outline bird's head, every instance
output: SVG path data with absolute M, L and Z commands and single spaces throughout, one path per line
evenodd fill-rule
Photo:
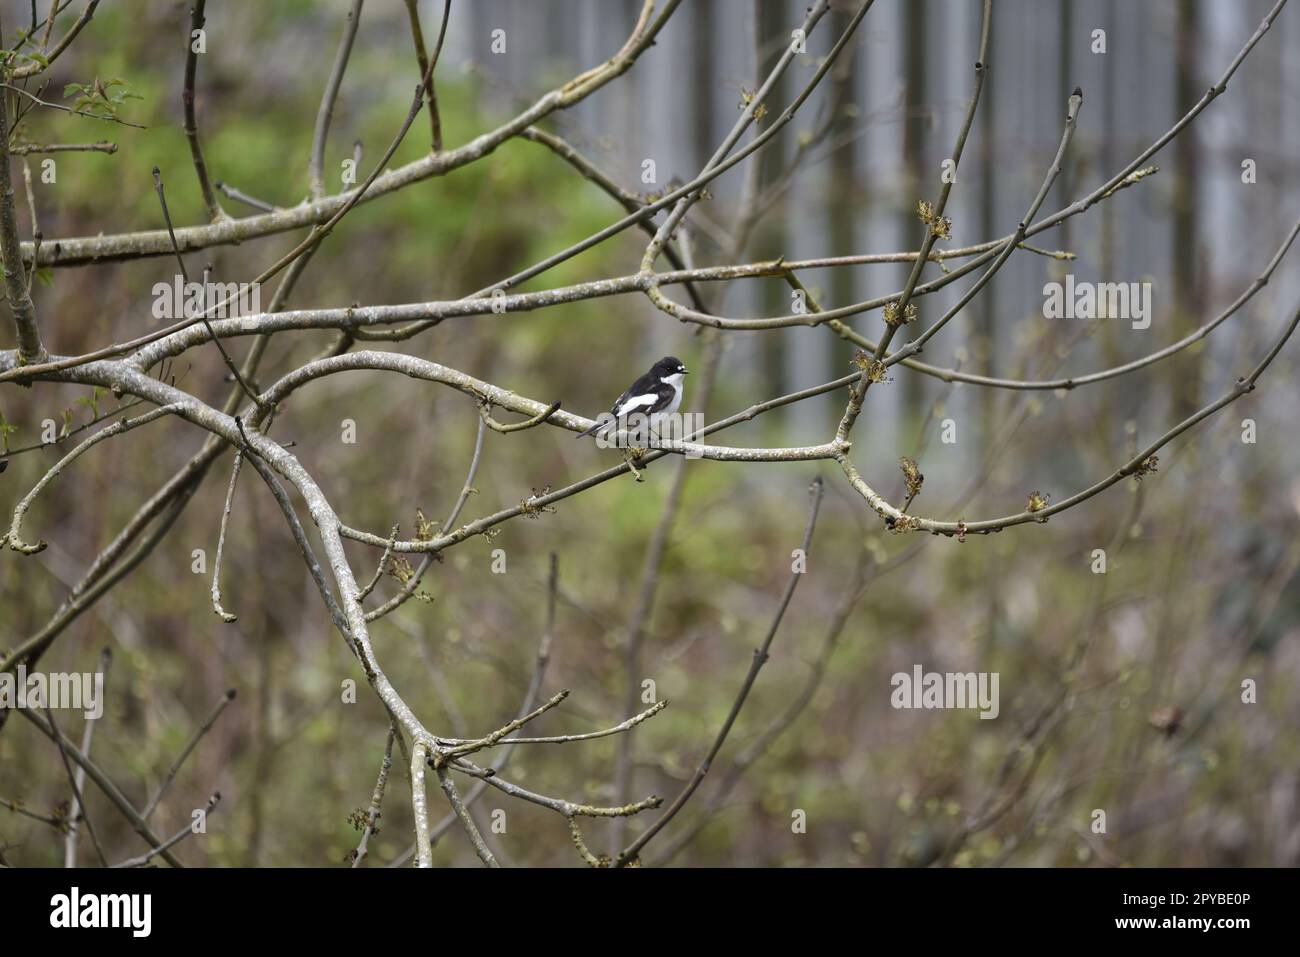
M 689 373 L 681 360 L 673 356 L 666 356 L 656 363 L 653 370 L 660 379 L 666 379 L 675 375 L 681 376 Z

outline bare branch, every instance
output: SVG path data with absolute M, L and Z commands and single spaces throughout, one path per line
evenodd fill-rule
M 325 147 L 333 112 L 359 24 L 364 0 L 354 0 L 346 18 L 343 34 L 340 39 L 334 62 L 318 111 L 309 164 L 309 180 L 312 199 L 317 202 L 325 196 L 323 169 Z
M 17 79 L 33 76 L 47 69 L 71 44 L 84 27 L 89 23 L 100 0 L 89 0 L 79 18 L 68 31 L 46 55 L 44 63 L 34 62 L 14 70 L 12 76 Z M 59 7 L 59 0 L 52 0 L 52 9 L 46 23 L 47 30 L 41 49 L 47 48 L 49 39 Z
M 15 507 L 10 527 L 4 538 L 12 549 L 28 555 L 42 551 L 47 543 L 41 539 L 34 545 L 23 541 L 21 537 L 21 525 L 23 517 L 41 491 L 64 471 L 74 460 L 94 446 L 107 439 L 176 412 L 176 406 L 163 406 L 131 419 L 124 419 L 113 423 L 82 442 L 64 456 L 46 472 L 33 488 Z
M 64 867 L 76 867 L 79 831 L 77 823 L 84 810 L 80 803 L 80 798 L 76 796 L 69 812 L 65 844 Z M 87 716 L 85 720 L 81 745 L 81 753 L 89 757 L 95 729 L 99 719 Z M 101 652 L 98 663 L 98 672 L 106 679 L 112 660 L 112 650 L 106 647 Z M 83 793 L 86 773 L 84 768 L 79 766 L 73 775 L 74 792 L 77 796 Z
M 800 568 L 792 572 L 774 617 L 763 642 L 755 651 L 751 665 L 735 701 L 709 751 L 687 784 L 666 811 L 644 832 L 623 850 L 615 860 L 615 866 L 626 866 L 637 860 L 639 854 L 644 847 L 684 806 L 704 779 L 736 720 L 756 680 L 758 673 L 766 662 L 773 641 L 799 582 L 805 572 Z M 824 492 L 824 483 L 818 477 L 811 485 L 809 511 L 801 547 L 804 557 L 809 554 L 812 537 Z
M 58 730 L 32 709 L 17 709 L 19 714 L 34 725 L 45 735 L 56 742 L 71 760 L 84 769 L 89 777 L 122 813 L 137 833 L 170 864 L 175 867 L 182 866 L 169 850 L 161 848 L 162 841 L 150 830 L 146 822 L 109 778 L 100 770 L 98 766 L 64 738 Z
M 34 154 L 50 154 L 64 152 L 99 152 L 109 154 L 117 153 L 118 145 L 107 141 L 99 141 L 94 143 L 74 144 L 33 144 L 11 147 L 10 154 L 24 156 Z
M 0 255 L 3 259 L 6 294 L 17 333 L 20 364 L 31 365 L 44 362 L 48 355 L 42 342 L 22 260 L 15 205 L 9 149 L 10 132 L 7 99 L 0 95 Z
M 220 572 L 224 553 L 226 534 L 236 486 L 241 468 L 243 453 L 242 449 L 236 451 L 232 467 L 231 476 L 221 516 L 214 566 L 211 593 L 212 606 L 215 613 L 226 623 L 232 623 L 237 620 L 237 616 L 224 610 L 221 602 L 220 583 Z
M 196 832 L 192 823 L 183 827 L 174 835 L 162 844 L 158 848 L 112 866 L 116 868 L 144 867 L 155 857 L 170 849 L 192 834 Z M 220 792 L 213 792 L 201 812 L 205 817 L 213 811 L 222 798 Z
M 195 107 L 195 90 L 198 54 L 196 33 L 203 33 L 205 22 L 204 9 L 206 0 L 194 0 L 190 12 L 190 23 L 186 41 L 187 52 L 182 93 L 182 102 L 184 110 L 184 132 L 189 145 L 193 164 L 210 221 L 217 223 L 230 219 L 221 207 L 212 186 L 199 140 Z M 175 240 L 169 222 L 168 230 L 174 246 Z M 178 260 L 180 255 L 177 248 Z
M 368 855 L 368 846 L 370 838 L 375 833 L 378 820 L 380 816 L 382 803 L 392 762 L 391 756 L 394 740 L 398 732 L 395 722 L 389 726 L 384 754 L 379 773 L 368 810 L 362 836 L 357 848 L 353 852 L 351 866 L 356 869 Z
M 214 725 L 226 708 L 235 700 L 237 693 L 235 689 L 229 689 L 218 701 L 216 705 L 192 736 L 177 758 L 173 761 L 159 786 L 141 814 L 142 818 L 146 819 L 150 817 L 187 758 L 201 740 Z

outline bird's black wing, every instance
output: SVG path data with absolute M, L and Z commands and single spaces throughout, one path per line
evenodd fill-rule
M 625 409 L 626 405 L 634 399 L 643 396 L 656 396 L 655 404 L 660 406 L 663 401 L 661 384 L 650 372 L 639 377 L 615 402 L 611 408 L 611 414 L 617 417 L 632 411 L 650 411 L 651 407 L 639 402 L 635 408 Z
M 649 415 L 665 407 L 672 400 L 673 390 L 669 387 L 665 387 L 652 373 L 646 373 L 638 378 L 612 405 L 610 413 L 615 419 L 622 418 L 631 413 L 639 412 Z M 605 424 L 598 420 L 596 424 L 576 437 L 580 438 L 598 431 Z

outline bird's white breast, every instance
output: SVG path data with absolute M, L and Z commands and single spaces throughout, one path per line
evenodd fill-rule
M 681 373 L 674 373 L 674 374 L 664 377 L 663 382 L 673 388 L 674 395 L 668 406 L 662 410 L 662 414 L 671 414 L 676 412 L 680 405 L 683 394 L 683 383 L 684 375 Z

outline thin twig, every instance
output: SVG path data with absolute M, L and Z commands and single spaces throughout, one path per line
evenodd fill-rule
M 199 140 L 195 106 L 195 93 L 198 53 L 196 49 L 195 33 L 203 34 L 205 22 L 204 9 L 206 0 L 194 0 L 190 12 L 190 22 L 186 42 L 186 59 L 182 92 L 182 99 L 184 114 L 184 133 L 189 144 L 192 160 L 200 187 L 203 201 L 211 222 L 217 223 L 230 219 L 221 206 L 210 181 L 206 163 Z
M 163 417 L 177 412 L 179 407 L 173 404 L 157 408 L 131 419 L 118 420 L 83 441 L 66 454 L 45 473 L 28 494 L 21 499 L 15 507 L 9 530 L 1 541 L 7 540 L 9 547 L 24 554 L 34 554 L 44 550 L 47 544 L 44 540 L 39 540 L 34 544 L 28 544 L 21 538 L 21 524 L 25 514 L 41 491 L 56 478 L 76 459 L 91 448 L 103 441 Z
M 31 169 L 29 164 L 24 157 L 22 164 L 25 192 L 33 238 L 33 247 L 37 255 L 43 238 L 38 221 Z M 27 271 L 26 282 L 26 295 L 30 299 L 32 287 L 37 271 L 36 267 Z
M 277 212 L 280 208 L 268 202 L 252 196 L 240 190 L 221 180 L 217 180 L 214 184 L 215 188 L 223 194 L 230 198 L 267 213 Z
M 148 864 L 150 860 L 168 850 L 192 834 L 197 833 L 192 822 L 184 827 L 157 848 L 112 866 L 116 868 L 125 868 L 142 867 Z M 221 792 L 213 792 L 202 811 L 204 819 L 212 812 L 221 800 Z
M 364 601 L 374 589 L 387 571 L 392 552 L 392 545 L 397 539 L 400 526 L 395 524 L 391 530 L 389 547 L 387 547 L 381 557 L 373 577 L 358 593 L 357 600 Z
M 243 459 L 243 449 L 237 449 L 233 461 L 231 475 L 219 525 L 219 532 L 214 564 L 211 591 L 211 599 L 214 612 L 226 623 L 232 623 L 237 620 L 237 616 L 226 611 L 222 606 L 220 587 L 220 574 L 224 552 L 226 534 L 233 503 L 234 495 Z
M 575 816 L 610 818 L 630 816 L 661 806 L 663 798 L 655 795 L 621 806 L 601 806 L 582 804 L 533 792 L 503 779 L 500 774 L 476 766 L 464 758 L 458 758 L 449 766 L 454 770 L 480 779 L 488 785 L 512 796 L 551 810 L 567 818 Z
M 836 433 L 838 438 L 847 440 L 862 409 L 865 397 L 871 385 L 874 365 L 880 361 L 896 332 L 906 320 L 908 309 L 930 251 L 937 239 L 947 231 L 944 227 L 946 206 L 956 178 L 945 176 L 937 199 L 925 224 L 925 232 L 917 258 L 899 297 L 893 305 L 898 322 L 887 325 L 874 353 L 872 363 L 864 363 L 858 382 L 850 391 L 850 396 Z M 984 0 L 982 9 L 979 51 L 974 67 L 975 73 L 974 89 L 950 157 L 953 169 L 957 169 L 976 114 L 989 65 L 988 56 L 992 17 L 992 0 Z M 1017 239 L 1024 239 L 1023 232 Z
M 473 486 L 481 460 L 485 435 L 487 427 L 485 422 L 480 421 L 477 428 L 474 449 L 465 481 L 457 498 L 441 526 L 443 535 L 454 526 L 470 495 L 476 491 Z M 398 594 L 382 605 L 366 614 L 366 621 L 373 621 L 385 616 L 406 602 L 416 591 L 424 575 L 436 557 L 431 554 L 425 556 L 411 577 L 405 582 Z
M 10 134 L 7 99 L 0 94 L 0 255 L 2 259 L 7 299 L 17 333 L 20 365 L 28 365 L 44 362 L 48 355 L 42 342 L 23 264 L 16 216 L 14 189 L 12 184 L 9 145 Z
M 1082 503 L 1142 469 L 1155 453 L 1177 437 L 1254 389 L 1257 381 L 1286 343 L 1300 321 L 1298 308 L 1269 351 L 1248 375 L 1242 377 L 1224 394 L 1201 408 L 1168 430 L 1155 441 L 1103 479 L 1051 505 L 985 520 L 945 522 L 907 515 L 905 524 L 908 529 L 947 535 L 988 534 L 1016 525 L 1033 522 L 1043 524 L 1052 516 Z M 853 487 L 886 522 L 896 524 L 905 517 L 867 484 L 844 453 L 835 457 Z
M 0 82 L 0 88 L 9 90 L 25 97 L 36 106 L 52 109 L 78 116 L 86 117 L 138 129 L 147 129 L 146 126 L 128 121 L 114 115 L 102 114 L 80 109 L 76 109 L 44 100 L 38 96 L 10 83 Z
M 452 759 L 491 747 L 511 733 L 562 703 L 571 693 L 567 690 L 562 690 L 529 713 L 513 719 L 504 726 L 481 738 L 466 742 L 443 738 L 438 739 L 439 745 L 449 745 L 432 758 L 435 767 L 442 767 Z
M 357 868 L 368 855 L 368 846 L 370 838 L 376 831 L 376 826 L 381 813 L 382 803 L 392 762 L 392 751 L 394 740 L 398 733 L 396 723 L 390 723 L 380 770 L 367 813 L 366 822 L 359 844 L 352 854 L 352 868 Z
M 189 276 L 179 246 L 176 241 L 171 219 L 166 202 L 165 191 L 159 167 L 154 166 L 152 170 L 156 194 L 158 198 L 176 259 L 184 282 L 188 286 Z M 255 405 L 261 406 L 256 393 L 247 382 L 216 335 L 204 310 L 197 316 L 197 321 L 201 321 L 216 345 L 224 362 L 243 391 Z M 207 282 L 204 286 L 206 294 Z
M 308 170 L 310 189 L 313 200 L 320 200 L 325 194 L 323 169 L 325 148 L 334 109 L 359 25 L 364 0 L 353 0 L 352 7 L 348 12 L 331 71 L 318 110 L 313 138 Z
M 118 147 L 116 143 L 105 141 L 99 141 L 94 143 L 74 144 L 27 144 L 12 147 L 10 151 L 12 155 L 50 154 L 64 152 L 97 152 L 109 154 L 116 153 Z
M 642 849 L 684 806 L 704 779 L 736 720 L 761 669 L 767 660 L 772 643 L 799 582 L 806 572 L 796 569 L 791 574 L 773 620 L 762 644 L 755 650 L 752 662 L 740 690 L 709 751 L 679 795 L 662 815 L 651 824 L 649 828 L 624 849 L 615 860 L 615 866 L 625 866 L 636 860 Z M 810 487 L 810 499 L 808 516 L 801 547 L 804 557 L 809 554 L 812 537 L 824 492 L 824 484 L 819 476 Z
M 436 95 L 436 85 L 433 81 L 418 12 L 418 0 L 405 0 L 419 70 L 421 75 L 428 73 L 431 78 L 427 92 L 427 98 L 431 127 L 431 150 L 435 155 L 443 150 L 441 124 Z M 451 0 L 445 0 L 444 8 L 434 55 L 435 64 L 442 48 L 450 15 Z
M 72 807 L 80 809 L 80 818 L 85 822 L 87 832 L 90 836 L 101 866 L 107 866 L 107 859 L 103 848 L 92 822 L 85 804 L 82 788 L 73 769 L 68 752 L 70 746 L 58 728 L 51 710 L 47 707 L 45 711 L 46 718 L 53 732 L 52 736 L 56 743 L 73 794 Z
M 465 830 L 477 855 L 485 866 L 491 868 L 499 868 L 499 863 L 493 855 L 455 787 L 454 783 L 445 768 L 437 766 L 436 771 L 440 785 L 453 809 L 456 816 Z
M 147 820 L 152 814 L 183 764 L 187 758 L 207 732 L 211 729 L 222 713 L 236 699 L 237 691 L 232 688 L 225 692 L 218 701 L 216 705 L 199 727 L 178 756 L 172 763 L 159 786 L 140 815 Z
M 493 419 L 490 414 L 491 402 L 483 401 L 478 404 L 478 409 L 481 419 L 494 431 L 504 434 L 526 430 L 546 422 L 557 411 L 561 408 L 561 402 L 557 400 L 540 413 L 522 422 L 510 424 L 502 424 Z
M 8 799 L 0 796 L 0 805 L 13 812 L 48 825 L 62 832 L 67 827 L 69 822 L 65 819 L 44 815 L 28 810 L 22 801 Z
M 65 850 L 64 861 L 65 867 L 76 867 L 76 862 L 79 831 L 76 823 L 83 812 L 79 798 L 75 798 L 68 816 L 68 828 L 65 840 Z M 90 755 L 94 732 L 98 722 L 96 718 L 86 717 L 80 750 L 86 757 Z M 97 671 L 106 680 L 112 660 L 112 650 L 106 647 L 100 653 Z M 86 773 L 84 767 L 78 766 L 73 774 L 76 791 L 80 794 L 83 790 Z
M 54 48 L 45 55 L 44 62 L 33 62 L 15 70 L 12 75 L 16 80 L 35 75 L 47 69 L 71 44 L 84 27 L 89 23 L 100 0 L 89 0 L 80 17 L 59 41 Z M 46 23 L 47 30 L 41 48 L 46 49 L 56 15 L 60 11 L 59 0 L 53 0 L 51 12 Z
M 534 744 L 563 744 L 597 739 L 625 732 L 657 714 L 669 704 L 666 699 L 656 703 L 649 708 L 616 725 L 599 731 L 575 734 L 525 738 L 504 738 L 495 740 L 488 746 Z M 441 743 L 456 745 L 477 745 L 481 742 L 477 740 L 467 742 L 459 739 L 440 738 Z M 470 753 L 466 751 L 457 753 Z
M 539 695 L 549 663 L 555 628 L 556 602 L 558 591 L 558 556 L 553 552 L 550 556 L 547 592 L 546 620 L 539 642 L 532 675 L 518 714 L 521 718 L 532 711 Z M 505 769 L 513 752 L 513 747 L 506 742 L 501 749 L 498 755 L 488 766 L 487 770 L 494 775 Z M 457 822 L 456 814 L 452 812 L 436 825 L 431 831 L 431 841 L 435 842 Z M 488 785 L 480 779 L 466 796 L 464 802 L 468 809 L 486 792 Z M 399 857 L 391 866 L 403 866 L 416 852 L 413 844 L 405 854 Z

